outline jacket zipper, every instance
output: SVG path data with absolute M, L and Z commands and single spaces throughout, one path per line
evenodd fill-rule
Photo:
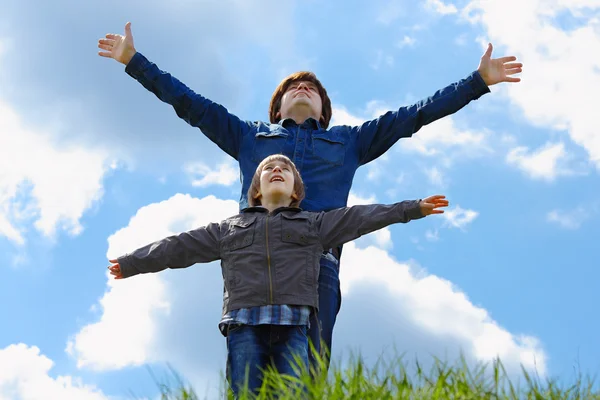
M 267 259 L 269 278 L 269 293 L 270 303 L 273 304 L 273 287 L 272 282 L 271 263 L 269 247 L 268 224 L 270 215 L 267 215 L 266 222 L 266 241 L 267 255 Z

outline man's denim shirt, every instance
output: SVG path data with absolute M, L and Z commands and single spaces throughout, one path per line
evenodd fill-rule
M 204 134 L 240 164 L 242 189 L 240 200 L 240 209 L 248 208 L 247 193 L 258 164 L 267 156 L 280 153 L 289 157 L 296 165 L 306 186 L 306 197 L 301 206 L 306 211 L 326 211 L 346 206 L 354 175 L 358 167 L 376 159 L 384 153 L 401 138 L 410 137 L 423 126 L 457 111 L 490 90 L 476 70 L 469 76 L 438 91 L 434 95 L 409 106 L 403 107 L 357 126 L 334 126 L 325 131 L 317 120 L 310 119 L 299 125 L 289 118 L 277 124 L 255 121 L 245 121 L 232 114 L 224 107 L 196 93 L 171 75 L 161 70 L 138 51 L 126 67 L 126 72 L 163 101 L 173 106 L 178 116 L 194 127 L 198 127 Z

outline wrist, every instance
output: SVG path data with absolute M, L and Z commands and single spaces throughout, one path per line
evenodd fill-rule
M 123 55 L 122 62 L 126 67 L 135 55 L 137 52 L 134 47 L 131 50 L 125 51 Z

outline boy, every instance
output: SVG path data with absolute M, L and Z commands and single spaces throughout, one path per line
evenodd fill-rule
M 184 268 L 199 262 L 208 262 L 220 259 L 225 287 L 223 306 L 223 316 L 219 325 L 221 332 L 227 337 L 228 357 L 228 378 L 236 396 L 247 378 L 248 390 L 257 391 L 262 383 L 261 372 L 271 363 L 279 373 L 297 376 L 292 363 L 293 357 L 298 357 L 303 367 L 308 370 L 308 345 L 307 330 L 312 309 L 319 310 L 318 291 L 319 261 L 324 249 L 335 247 L 394 223 L 404 223 L 432 214 L 441 214 L 449 202 L 442 196 L 432 196 L 420 201 L 406 201 L 392 205 L 367 205 L 342 208 L 326 212 L 307 212 L 298 207 L 304 197 L 304 184 L 293 162 L 284 155 L 272 155 L 262 161 L 255 172 L 248 194 L 250 206 L 237 215 L 216 223 L 158 241 L 111 261 L 110 272 L 117 279 L 130 277 L 139 273 L 157 272 L 169 268 Z
M 331 102 L 324 87 L 312 72 L 301 72 L 290 75 L 282 81 L 273 94 L 269 109 L 269 123 L 242 120 L 229 112 L 226 108 L 194 92 L 167 72 L 162 71 L 135 49 L 130 24 L 125 25 L 125 35 L 109 34 L 98 42 L 100 56 L 112 58 L 126 66 L 125 71 L 161 100 L 173 106 L 178 116 L 198 129 L 240 164 L 242 187 L 240 198 L 240 210 L 248 206 L 247 192 L 258 164 L 268 155 L 281 153 L 287 155 L 297 165 L 307 186 L 306 196 L 301 207 L 308 211 L 326 211 L 346 206 L 354 175 L 357 169 L 381 156 L 401 138 L 410 137 L 423 126 L 454 113 L 472 101 L 489 92 L 489 86 L 502 82 L 520 82 L 519 78 L 512 76 L 522 71 L 522 64 L 517 62 L 514 56 L 491 59 L 493 45 L 489 45 L 476 70 L 465 78 L 438 91 L 432 96 L 415 104 L 392 111 L 359 126 L 329 126 L 332 113 Z M 316 348 L 323 342 L 322 355 L 330 354 L 333 328 L 341 303 L 339 274 L 341 247 L 326 249 L 321 259 L 319 282 L 319 308 L 318 321 L 314 319 L 308 334 Z

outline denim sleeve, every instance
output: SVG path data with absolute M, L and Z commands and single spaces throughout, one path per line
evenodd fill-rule
M 389 205 L 376 204 L 352 206 L 319 213 L 316 218 L 316 225 L 319 231 L 320 240 L 325 249 L 338 246 L 395 223 L 406 223 L 415 219 L 424 218 L 418 200 L 411 200 Z
M 473 100 L 477 99 L 490 91 L 477 70 L 469 75 L 469 76 L 438 91 L 431 96 L 412 105 L 403 107 L 396 111 L 390 111 L 374 120 L 368 121 L 359 126 L 352 128 L 352 136 L 357 138 L 360 164 L 365 164 L 376 159 L 388 150 L 401 138 L 410 137 L 425 125 L 456 112 Z
M 228 112 L 226 108 L 196 93 L 170 74 L 161 70 L 138 51 L 133 57 L 125 68 L 126 73 L 135 79 L 147 89 L 156 95 L 160 100 L 173 106 L 177 115 L 189 124 L 200 129 L 206 136 L 228 154 L 237 160 L 239 153 L 242 137 L 251 130 L 252 122 L 242 121 L 236 116 Z
M 220 259 L 220 234 L 221 230 L 219 224 L 212 223 L 204 227 L 165 238 L 140 248 L 117 259 L 124 279 L 142 273 L 152 273 L 161 271 L 167 268 L 185 268 L 197 263 L 205 263 Z

